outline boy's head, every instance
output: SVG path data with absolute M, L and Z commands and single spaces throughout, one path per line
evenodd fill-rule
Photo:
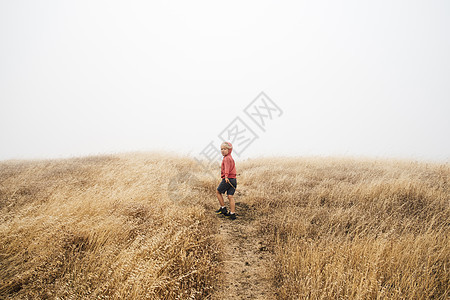
M 223 142 L 221 145 L 221 152 L 223 156 L 225 156 L 229 154 L 230 152 L 231 154 L 232 148 L 232 144 L 229 142 Z

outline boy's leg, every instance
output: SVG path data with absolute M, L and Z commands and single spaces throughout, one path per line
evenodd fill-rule
M 222 207 L 226 206 L 225 205 L 223 197 L 221 193 L 217 190 L 216 189 L 216 194 L 218 199 L 221 206 Z
M 228 199 L 229 199 L 230 207 L 230 213 L 235 213 L 235 201 L 233 195 L 227 195 Z

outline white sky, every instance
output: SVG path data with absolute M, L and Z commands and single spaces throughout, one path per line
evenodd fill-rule
M 240 158 L 273 155 L 348 155 L 450 161 L 450 1 L 444 1 L 128 1 L 0 1 L 0 160 L 15 158 L 47 158 L 131 151 L 164 150 L 197 156 L 212 140 L 219 147 L 219 134 L 239 115 L 260 137 L 247 147 Z M 245 117 L 244 109 L 262 90 L 284 111 L 281 116 L 268 122 L 265 133 Z

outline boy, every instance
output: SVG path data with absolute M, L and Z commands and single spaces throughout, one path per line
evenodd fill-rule
M 221 152 L 224 157 L 222 161 L 221 168 L 221 176 L 222 180 L 217 189 L 216 192 L 217 197 L 221 206 L 216 212 L 216 214 L 222 214 L 228 217 L 233 220 L 236 219 L 235 208 L 235 201 L 233 196 L 237 187 L 235 163 L 231 155 L 232 149 L 232 144 L 228 142 L 221 143 Z M 227 191 L 227 196 L 229 200 L 230 206 L 230 212 L 227 212 L 222 194 L 223 194 Z

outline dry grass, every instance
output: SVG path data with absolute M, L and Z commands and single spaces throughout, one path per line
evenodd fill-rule
M 184 171 L 200 172 L 195 162 L 189 159 L 164 155 L 132 154 L 116 156 L 92 157 L 54 161 L 4 162 L 0 164 L 0 298 L 73 298 L 103 298 L 126 299 L 161 298 L 171 299 L 180 298 L 203 299 L 210 294 L 217 275 L 218 253 L 219 246 L 214 239 L 214 219 L 207 214 L 199 196 L 212 195 L 210 182 L 197 180 L 195 190 L 179 185 L 180 199 L 172 199 L 168 194 L 168 184 L 174 175 Z
M 130 299 L 202 299 L 210 297 L 219 280 L 222 244 L 216 235 L 219 222 L 211 212 L 217 206 L 214 191 L 218 182 L 206 175 L 193 159 L 159 154 L 126 154 L 120 155 L 45 161 L 9 161 L 0 163 L 0 298 L 61 298 L 68 299 L 91 298 Z M 275 260 L 267 271 L 279 298 L 290 299 L 449 299 L 450 217 L 449 165 L 412 162 L 315 158 L 266 158 L 238 163 L 238 200 L 257 210 L 259 231 L 265 238 Z
M 260 230 L 267 237 L 275 256 L 274 268 L 269 270 L 279 297 L 285 299 L 447 299 L 450 293 L 450 198 L 449 181 L 450 169 L 448 165 L 395 161 L 358 160 L 354 159 L 275 158 L 247 162 L 241 165 L 242 178 L 241 183 L 245 182 L 248 202 L 256 206 L 261 213 Z

